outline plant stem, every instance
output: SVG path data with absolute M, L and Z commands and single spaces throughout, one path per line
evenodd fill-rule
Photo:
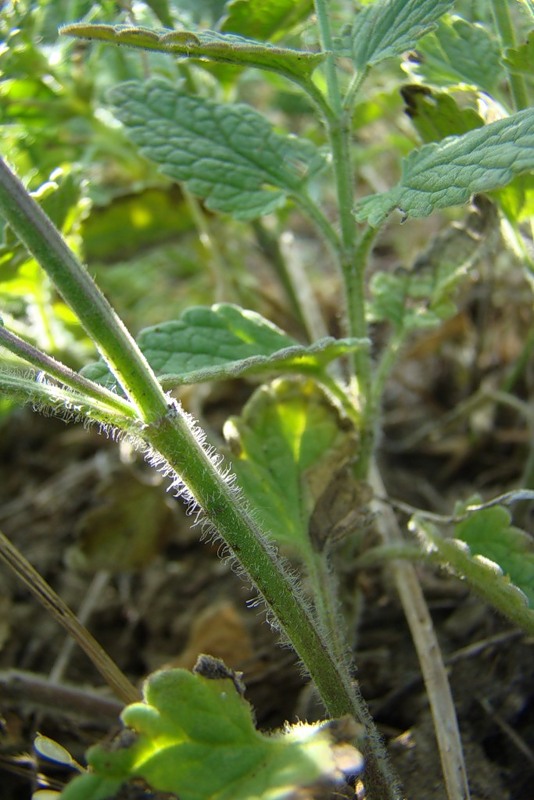
M 197 504 L 203 510 L 210 531 L 220 534 L 231 553 L 240 563 L 252 580 L 279 624 L 283 634 L 292 645 L 314 681 L 329 713 L 335 718 L 349 713 L 364 725 L 367 734 L 365 746 L 369 775 L 368 800 L 386 800 L 400 797 L 395 779 L 391 773 L 385 749 L 357 685 L 352 681 L 345 662 L 337 659 L 320 633 L 294 579 L 285 567 L 265 535 L 244 507 L 235 488 L 227 481 L 221 479 L 220 471 L 207 452 L 198 445 L 188 448 L 185 458 L 184 440 L 192 435 L 189 426 L 177 408 L 145 431 L 145 438 L 173 469 L 175 468 Z
M 491 0 L 491 8 L 496 27 L 501 41 L 502 49 L 512 48 L 516 46 L 515 34 L 510 13 L 510 3 L 506 0 Z M 515 111 L 517 111 L 527 108 L 529 104 L 525 81 L 522 75 L 515 73 L 508 69 L 508 78 Z
M 367 736 L 365 745 L 368 800 L 399 800 L 400 796 L 397 783 L 391 771 L 384 746 L 365 703 L 345 664 L 338 662 L 322 637 L 290 573 L 285 567 L 233 487 L 203 443 L 201 436 L 179 404 L 169 401 L 137 345 L 85 269 L 79 263 L 49 219 L 4 164 L 0 160 L 0 210 L 15 231 L 47 272 L 101 351 L 136 407 L 145 426 L 141 436 L 154 452 L 153 464 L 163 461 L 163 470 L 175 479 L 175 487 L 182 493 L 182 482 L 187 488 L 192 510 L 197 504 L 211 532 L 219 534 L 257 587 L 316 684 L 330 714 L 334 717 L 352 714 L 364 725 Z
M 33 567 L 12 544 L 2 532 L 0 532 L 0 559 L 12 570 L 28 589 L 76 641 L 88 656 L 118 697 L 126 703 L 137 702 L 140 698 L 140 692 L 135 688 L 103 649 L 87 630 L 77 619 L 73 613 Z
M 100 406 L 107 406 L 114 412 L 133 419 L 137 418 L 135 410 L 130 403 L 107 389 L 83 377 L 62 363 L 40 351 L 40 350 L 0 325 L 0 345 L 47 374 L 55 378 L 65 385 L 79 392 L 86 397 L 92 398 L 98 402 Z
M 54 225 L 0 157 L 0 212 L 32 254 L 45 270 L 68 305 L 75 311 L 87 333 L 94 341 L 122 387 L 140 412 L 143 419 L 158 407 L 161 414 L 166 407 L 165 395 L 142 354 L 124 325 L 102 293 L 97 288 L 92 278 L 70 249 Z

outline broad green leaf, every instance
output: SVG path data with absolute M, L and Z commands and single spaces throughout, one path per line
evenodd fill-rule
M 406 105 L 406 112 L 414 127 L 424 143 L 439 141 L 451 135 L 459 135 L 484 125 L 484 121 L 474 109 L 468 108 L 462 109 L 451 95 L 443 92 L 434 92 L 427 87 L 416 85 L 411 85 L 402 88 L 401 92 Z
M 510 524 L 511 518 L 509 510 L 503 506 L 495 506 L 479 510 L 455 526 L 454 537 L 465 542 L 473 556 L 481 556 L 498 565 L 507 578 L 524 593 L 528 600 L 530 608 L 534 610 L 534 540 L 524 531 Z
M 340 468 L 354 456 L 356 445 L 354 430 L 321 387 L 312 380 L 278 379 L 257 390 L 245 407 L 241 416 L 232 418 L 225 424 L 224 433 L 232 448 L 233 458 L 232 466 L 245 497 L 261 516 L 274 541 L 299 558 L 308 568 L 314 557 L 314 546 L 309 536 L 309 522 L 316 503 Z
M 492 193 L 492 197 L 497 201 L 501 209 L 507 218 L 513 225 L 530 219 L 534 217 L 534 174 L 528 173 L 520 175 L 504 188 Z
M 144 701 L 126 707 L 121 716 L 126 729 L 115 744 L 93 746 L 88 753 L 89 772 L 73 780 L 62 792 L 62 800 L 101 800 L 122 794 L 129 797 L 128 784 L 145 798 L 171 792 L 172 800 L 278 800 L 296 798 L 306 789 L 314 797 L 314 790 L 329 793 L 343 790 L 346 775 L 336 766 L 336 746 L 328 724 L 297 725 L 270 736 L 256 729 L 251 708 L 242 695 L 238 677 L 217 660 L 204 657 L 193 673 L 180 669 L 158 672 L 149 677 L 144 686 Z M 344 742 L 342 749 L 348 756 L 347 773 L 357 774 L 362 769 L 362 757 L 356 749 Z
M 462 85 L 479 88 L 491 94 L 498 85 L 503 73 L 500 47 L 497 39 L 484 27 L 456 17 L 450 17 L 440 21 L 436 32 L 427 36 L 418 43 L 416 56 L 407 60 L 403 66 L 412 76 L 425 84 L 439 88 Z
M 412 48 L 420 38 L 434 28 L 438 20 L 453 4 L 454 0 L 378 0 L 358 13 L 353 24 L 352 39 L 352 58 L 357 69 L 362 70 L 385 59 L 399 55 Z
M 534 109 L 527 109 L 463 135 L 449 137 L 438 143 L 428 144 L 413 152 L 403 161 L 401 181 L 392 189 L 382 194 L 362 198 L 356 205 L 356 218 L 360 221 L 367 220 L 371 226 L 379 226 L 396 207 L 407 217 L 425 217 L 437 209 L 466 203 L 473 194 L 489 191 L 507 185 L 516 175 L 530 171 L 534 168 Z
M 506 50 L 506 55 L 504 59 L 505 64 L 511 72 L 528 75 L 530 78 L 534 73 L 534 32 L 531 32 L 526 42 L 518 47 Z
M 125 126 L 128 135 L 144 155 L 157 163 L 161 171 L 178 181 L 183 181 L 191 192 L 204 198 L 209 209 L 231 213 L 235 218 L 250 219 L 269 213 L 284 204 L 288 195 L 302 192 L 307 178 L 325 165 L 323 157 L 311 142 L 275 133 L 269 122 L 251 107 L 241 104 L 219 104 L 199 97 L 185 94 L 168 82 L 160 79 L 153 79 L 146 82 L 131 81 L 120 85 L 110 93 L 116 115 Z
M 230 0 L 226 6 L 226 14 L 221 22 L 221 30 L 242 35 L 263 41 L 271 38 L 276 34 L 280 35 L 307 18 L 313 9 L 313 0 Z
M 289 371 L 319 375 L 330 361 L 346 353 L 367 345 L 366 340 L 325 338 L 309 346 L 301 345 L 260 315 L 231 304 L 217 304 L 211 307 L 195 307 L 187 310 L 180 319 L 160 324 L 143 330 L 138 337 L 140 347 L 152 367 L 164 385 L 169 386 L 236 377 L 240 375 L 266 371 Z M 83 371 L 86 376 L 109 385 L 113 380 L 105 365 L 101 362 L 86 367 Z
M 169 53 L 193 61 L 208 61 L 245 67 L 255 67 L 280 73 L 299 80 L 309 77 L 313 71 L 324 59 L 327 54 L 320 52 L 314 53 L 306 51 L 280 47 L 240 36 L 213 31 L 153 29 L 123 25 L 114 26 L 101 24 L 76 23 L 62 26 L 60 33 L 85 39 L 101 41 L 159 52 Z

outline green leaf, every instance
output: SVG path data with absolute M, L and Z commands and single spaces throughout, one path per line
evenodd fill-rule
M 412 76 L 427 85 L 441 88 L 461 85 L 479 88 L 490 94 L 496 89 L 503 74 L 499 42 L 486 28 L 457 17 L 450 17 L 440 21 L 436 32 L 429 35 L 418 43 L 416 56 L 406 60 L 403 66 Z
M 409 524 L 419 533 L 432 558 L 447 566 L 468 583 L 479 596 L 530 634 L 534 634 L 534 550 L 532 539 L 524 532 L 510 525 L 510 515 L 503 506 L 492 506 L 474 512 L 465 520 L 456 525 L 453 538 L 443 537 L 435 526 L 416 515 Z
M 155 161 L 163 172 L 178 181 L 183 181 L 191 192 L 204 198 L 209 209 L 230 213 L 238 219 L 252 219 L 271 212 L 285 203 L 288 195 L 301 193 L 308 178 L 326 164 L 321 154 L 311 142 L 275 133 L 269 122 L 251 107 L 241 104 L 220 104 L 195 96 L 186 95 L 170 83 L 159 78 L 144 82 L 131 81 L 120 85 L 110 93 L 116 115 L 126 127 L 128 135 L 145 156 Z
M 148 361 L 164 385 L 169 386 L 229 378 L 265 371 L 289 371 L 319 375 L 330 361 L 346 353 L 367 345 L 366 340 L 326 338 L 304 347 L 260 315 L 231 304 L 217 304 L 211 307 L 195 307 L 187 310 L 180 319 L 159 324 L 141 331 L 137 341 Z M 82 373 L 93 380 L 109 385 L 115 382 L 103 362 L 86 366 Z
M 263 41 L 271 38 L 277 33 L 279 36 L 307 18 L 313 9 L 313 0 L 230 0 L 226 6 L 226 14 L 221 22 L 221 30 L 242 35 Z
M 230 444 L 233 455 L 232 466 L 245 497 L 261 516 L 274 541 L 299 558 L 309 568 L 314 556 L 314 545 L 309 536 L 309 522 L 315 506 L 336 473 L 354 456 L 356 445 L 355 431 L 322 388 L 312 380 L 278 379 L 257 390 L 245 407 L 241 416 L 229 419 L 224 428 L 224 433 Z
M 515 175 L 530 171 L 534 168 L 534 109 L 527 109 L 463 135 L 449 137 L 438 143 L 432 143 L 412 152 L 403 162 L 401 181 L 392 189 L 382 194 L 362 198 L 356 205 L 356 218 L 360 221 L 367 220 L 371 226 L 379 226 L 396 207 L 407 217 L 425 217 L 437 209 L 466 203 L 473 194 L 484 192 L 504 186 L 512 180 Z
M 352 58 L 357 69 L 362 70 L 385 59 L 399 55 L 412 48 L 420 38 L 434 28 L 438 20 L 453 4 L 454 0 L 378 0 L 358 13 L 353 24 L 352 41 Z
M 516 48 L 511 48 L 506 51 L 506 55 L 504 59 L 505 64 L 511 72 L 522 74 L 532 77 L 534 70 L 534 32 L 531 32 L 526 42 Z
M 127 728 L 115 744 L 93 746 L 88 753 L 89 773 L 74 779 L 62 792 L 62 800 L 99 800 L 116 795 L 121 786 L 126 797 L 128 784 L 139 787 L 145 785 L 147 797 L 166 792 L 183 800 L 275 800 L 297 798 L 302 790 L 331 792 L 340 791 L 346 783 L 344 774 L 336 765 L 338 746 L 333 743 L 334 725 L 331 734 L 329 724 L 297 725 L 273 735 L 262 734 L 255 727 L 251 708 L 242 695 L 242 687 L 238 677 L 217 660 L 202 656 L 193 673 L 180 669 L 158 672 L 149 677 L 144 686 L 144 702 L 128 706 L 120 716 Z M 349 761 L 346 771 L 356 775 L 362 768 L 362 757 L 356 749 L 345 743 L 341 746 Z
M 507 578 L 524 593 L 528 600 L 530 608 L 534 610 L 534 541 L 526 532 L 510 524 L 511 518 L 509 510 L 503 506 L 493 506 L 475 512 L 465 520 L 456 525 L 454 533 L 455 538 L 463 541 L 468 545 L 472 556 L 481 556 L 498 565 Z
M 460 107 L 451 95 L 443 92 L 434 92 L 427 87 L 416 85 L 409 85 L 400 89 L 406 106 L 405 112 L 424 143 L 439 141 L 451 135 L 460 135 L 484 125 L 484 119 L 473 109 Z
M 309 78 L 314 69 L 324 60 L 327 54 L 320 52 L 313 53 L 307 51 L 284 48 L 236 35 L 211 31 L 170 30 L 166 29 L 153 30 L 148 28 L 123 25 L 114 26 L 101 24 L 75 23 L 61 27 L 60 33 L 85 39 L 101 41 L 159 52 L 167 53 L 193 61 L 208 61 L 244 67 L 249 66 L 276 72 L 298 80 Z

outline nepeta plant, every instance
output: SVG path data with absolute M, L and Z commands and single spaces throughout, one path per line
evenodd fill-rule
M 527 75 L 533 48 L 515 43 L 510 14 L 516 3 L 493 2 L 495 32 L 453 14 L 454 0 L 377 0 L 357 10 L 346 4 L 344 24 L 335 28 L 327 0 L 315 0 L 313 21 L 319 45 L 315 52 L 262 41 L 308 18 L 312 3 L 227 2 L 217 30 L 170 29 L 174 20 L 165 3 L 154 8 L 165 28 L 79 23 L 66 25 L 61 33 L 164 54 L 187 65 L 225 64 L 275 73 L 298 87 L 315 109 L 321 148 L 306 138 L 280 133 L 262 113 L 243 103 L 231 103 L 191 90 L 191 83 L 154 77 L 119 84 L 108 94 L 111 109 L 138 150 L 209 209 L 247 222 L 276 213 L 291 201 L 313 224 L 337 266 L 343 289 L 345 337 L 318 337 L 289 270 L 283 274 L 288 294 L 310 337 L 303 345 L 256 313 L 230 304 L 191 308 L 178 320 L 164 321 L 133 338 L 44 212 L 3 162 L 0 167 L 0 210 L 8 224 L 40 264 L 97 347 L 102 360 L 77 373 L 1 326 L 0 343 L 34 369 L 30 372 L 4 370 L 0 375 L 1 390 L 13 398 L 98 424 L 114 437 L 126 436 L 166 477 L 208 536 L 218 536 L 259 593 L 283 639 L 291 644 L 314 682 L 331 718 L 352 716 L 363 726 L 364 784 L 368 800 L 400 799 L 401 792 L 352 670 L 350 629 L 342 614 L 331 552 L 339 545 L 352 557 L 351 539 L 361 522 L 357 512 L 364 480 L 382 502 L 386 495 L 374 457 L 384 386 L 402 346 L 414 330 L 431 326 L 453 314 L 455 291 L 484 245 L 476 242 L 456 259 L 439 258 L 432 269 L 401 274 L 377 273 L 369 282 L 367 268 L 373 243 L 389 215 L 398 209 L 405 221 L 468 202 L 475 195 L 492 191 L 520 244 L 521 202 L 514 218 L 498 190 L 506 186 L 526 203 L 524 177 L 534 166 L 534 112 L 528 106 Z M 117 754 L 93 752 L 91 773 L 74 781 L 63 794 L 70 800 L 107 798 L 131 778 L 142 778 L 158 791 L 175 793 L 183 800 L 213 797 L 218 787 L 192 788 L 199 779 L 183 742 L 196 743 L 195 758 L 213 754 L 215 768 L 224 758 L 207 734 L 214 724 L 227 737 L 230 723 L 210 695 L 213 675 L 193 677 L 181 674 L 150 679 L 144 706 L 131 705 L 123 719 L 140 737 Z M 415 512 L 411 524 L 422 544 L 417 552 L 454 570 L 511 619 L 533 632 L 534 557 L 528 536 L 511 525 L 505 502 L 532 497 L 528 490 L 484 507 L 471 499 L 446 520 Z M 407 62 L 417 84 L 405 95 L 423 143 L 403 160 L 399 182 L 385 192 L 356 198 L 355 148 L 350 131 L 368 78 L 381 63 L 417 48 L 420 54 Z M 466 798 L 469 793 L 454 708 L 423 596 L 391 506 L 373 500 L 383 547 L 371 557 L 393 557 L 392 571 L 416 644 L 433 711 L 449 798 Z M 186 384 L 239 376 L 266 376 L 240 415 L 228 421 L 225 432 L 232 458 L 224 459 L 168 390 Z M 287 763 L 275 740 L 259 740 L 238 696 L 229 713 L 245 743 L 257 737 L 255 755 L 234 774 L 220 773 L 220 785 L 235 794 L 233 782 L 266 758 L 273 775 Z M 492 98 L 497 119 L 488 122 L 472 107 L 462 108 L 444 88 L 465 84 L 476 98 Z M 307 781 L 333 780 L 331 739 L 314 731 L 322 765 Z M 391 333 L 376 364 L 371 356 L 370 323 L 387 321 Z M 337 205 L 333 220 L 311 189 L 330 175 Z M 307 785 L 306 772 L 295 765 L 310 755 L 294 745 L 294 784 Z M 197 705 L 208 704 L 214 721 L 196 728 Z M 283 786 L 264 777 L 257 795 L 283 793 Z M 493 74 L 482 68 L 476 50 L 496 56 Z M 164 756 L 166 735 L 174 742 L 173 759 Z M 232 676 L 215 675 L 232 695 Z M 452 537 L 443 537 L 439 524 L 452 526 Z M 523 3 L 525 18 L 534 14 L 530 2 Z M 298 565 L 298 576 L 280 552 Z M 170 704 L 177 714 L 165 719 Z

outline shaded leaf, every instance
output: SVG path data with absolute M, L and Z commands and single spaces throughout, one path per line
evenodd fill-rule
M 401 181 L 392 189 L 382 194 L 363 198 L 356 204 L 356 218 L 360 221 L 366 220 L 373 226 L 379 226 L 391 211 L 398 207 L 406 217 L 423 217 L 440 208 L 466 203 L 473 194 L 499 188 L 510 182 L 515 175 L 530 171 L 534 168 L 534 109 L 528 109 L 460 136 L 451 136 L 438 143 L 430 143 L 413 152 L 403 161 Z
M 242 35 L 263 41 L 271 38 L 276 34 L 280 35 L 306 19 L 313 9 L 313 0 L 231 0 L 226 5 L 226 14 L 220 24 L 221 30 Z
M 161 793 L 171 793 L 183 800 L 275 800 L 298 798 L 300 789 L 334 792 L 345 785 L 345 775 L 336 764 L 336 747 L 328 724 L 297 725 L 270 736 L 259 732 L 255 727 L 250 706 L 243 698 L 234 674 L 219 661 L 205 658 L 201 672 L 192 673 L 181 669 L 163 671 L 150 676 L 144 686 L 144 702 L 129 705 L 120 716 L 127 728 L 115 744 L 93 746 L 88 753 L 90 772 L 73 780 L 62 793 L 63 800 L 102 800 L 116 795 L 127 784 L 136 781 L 149 786 L 159 800 Z M 342 750 L 348 757 L 353 775 L 362 769 L 362 758 L 358 751 L 345 743 Z
M 187 310 L 180 319 L 160 324 L 146 329 L 139 334 L 138 344 L 157 375 L 166 386 L 185 384 L 228 378 L 264 371 L 289 371 L 317 374 L 333 359 L 366 345 L 366 340 L 325 338 L 309 346 L 302 346 L 276 326 L 255 312 L 246 310 L 231 304 L 217 304 L 211 307 L 195 307 Z M 103 362 L 84 367 L 83 374 L 92 379 L 109 385 L 115 383 Z
M 377 0 L 373 4 L 365 8 L 356 16 L 352 33 L 352 58 L 357 69 L 362 70 L 385 59 L 399 55 L 412 48 L 420 38 L 434 28 L 438 20 L 453 4 L 454 0 Z
M 514 73 L 524 74 L 530 77 L 534 74 L 534 32 L 531 32 L 526 42 L 516 48 L 511 48 L 506 50 L 506 54 L 504 60 L 505 65 Z
M 246 498 L 262 517 L 266 528 L 277 543 L 296 555 L 308 566 L 314 557 L 314 547 L 309 536 L 309 522 L 317 501 L 329 486 L 334 475 L 354 456 L 356 445 L 355 431 L 321 387 L 313 381 L 278 379 L 256 391 L 239 417 L 234 417 L 225 424 L 224 433 L 231 446 L 233 455 L 233 469 Z M 340 520 L 330 520 L 332 527 Z
M 193 61 L 209 61 L 245 67 L 250 66 L 277 72 L 298 79 L 307 78 L 324 59 L 326 54 L 280 47 L 241 36 L 213 31 L 199 31 L 159 29 L 155 30 L 143 27 L 81 23 L 74 23 L 62 27 L 59 33 L 86 39 L 101 41 L 170 54 Z
M 452 17 L 441 20 L 435 33 L 428 35 L 418 43 L 416 54 L 404 63 L 404 68 L 415 78 L 430 86 L 443 87 L 462 85 L 477 87 L 491 94 L 498 84 L 503 74 L 499 42 L 486 28 L 457 17 Z
M 462 109 L 451 95 L 443 92 L 434 92 L 427 87 L 416 85 L 402 87 L 401 93 L 406 105 L 405 111 L 419 135 L 424 143 L 439 141 L 451 135 L 460 135 L 484 125 L 484 121 L 474 109 L 468 108 Z
M 184 182 L 191 192 L 206 199 L 206 205 L 211 209 L 230 213 L 236 218 L 251 219 L 271 212 L 285 203 L 288 194 L 301 192 L 307 178 L 323 167 L 325 162 L 317 149 L 310 142 L 275 133 L 269 122 L 251 107 L 241 104 L 218 104 L 200 97 L 186 95 L 170 83 L 158 78 L 145 82 L 134 81 L 122 84 L 111 92 L 115 113 L 125 126 L 128 134 L 144 155 L 156 162 L 162 171 L 173 179 Z

